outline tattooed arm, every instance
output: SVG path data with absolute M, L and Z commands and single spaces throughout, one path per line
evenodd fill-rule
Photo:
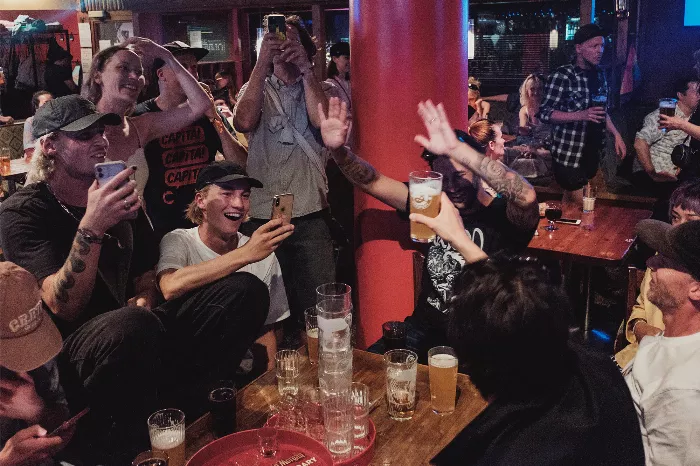
M 405 211 L 408 195 L 408 189 L 403 183 L 383 175 L 379 172 L 369 163 L 350 151 L 344 146 L 349 128 L 347 113 L 347 104 L 336 97 L 332 97 L 328 102 L 328 116 L 320 103 L 318 107 L 318 112 L 321 123 L 321 131 L 324 142 L 341 171 L 348 180 L 360 189 L 392 207 L 401 211 Z
M 70 321 L 77 319 L 90 299 L 95 282 L 99 258 L 102 245 L 95 243 L 90 243 L 86 236 L 97 237 L 96 233 L 86 229 L 80 229 L 76 235 L 67 260 L 58 272 L 45 278 L 41 284 L 41 292 L 43 300 L 52 312 L 62 319 Z

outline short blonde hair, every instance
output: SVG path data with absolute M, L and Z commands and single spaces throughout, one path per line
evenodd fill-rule
M 207 185 L 200 190 L 195 192 L 195 196 L 188 206 L 185 212 L 185 215 L 188 220 L 197 225 L 202 225 L 204 218 L 204 214 L 201 208 L 197 204 L 197 196 L 198 194 L 203 197 L 206 197 L 212 185 Z

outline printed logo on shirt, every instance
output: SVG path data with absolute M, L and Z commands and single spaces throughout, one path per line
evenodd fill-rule
M 195 184 L 199 171 L 209 163 L 210 154 L 205 142 L 205 135 L 202 126 L 191 126 L 162 137 L 158 140 L 162 149 L 173 149 L 162 152 L 162 163 L 165 169 L 164 180 L 166 186 L 174 188 Z M 163 199 L 166 204 L 173 203 L 165 201 L 165 195 Z

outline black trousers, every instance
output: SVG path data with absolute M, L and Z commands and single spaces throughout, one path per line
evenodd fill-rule
M 250 273 L 236 273 L 168 302 L 152 311 L 130 307 L 114 310 L 91 319 L 68 337 L 58 358 L 61 382 L 73 413 L 88 405 L 91 413 L 80 421 L 78 430 L 66 453 L 67 458 L 78 457 L 87 464 L 129 464 L 138 453 L 150 447 L 146 421 L 151 412 L 164 407 L 175 407 L 185 411 L 187 420 L 191 422 L 206 411 L 208 388 L 217 380 L 232 379 L 246 350 L 258 336 L 269 311 L 269 293 L 264 283 Z

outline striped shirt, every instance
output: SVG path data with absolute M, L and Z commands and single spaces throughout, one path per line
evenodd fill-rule
M 588 109 L 591 105 L 591 97 L 588 85 L 587 71 L 573 64 L 569 64 L 560 67 L 550 75 L 545 91 L 545 96 L 536 117 L 543 123 L 552 123 L 553 129 L 551 152 L 554 160 L 562 165 L 574 168 L 578 167 L 584 152 L 584 145 L 589 121 L 578 121 L 556 124 L 550 121 L 553 111 L 576 112 Z M 607 92 L 607 84 L 602 69 L 597 68 L 599 85 Z M 605 146 L 602 140 L 600 146 Z
M 676 167 L 671 160 L 671 153 L 676 146 L 684 143 L 689 134 L 679 130 L 672 130 L 665 133 L 659 128 L 659 109 L 656 109 L 645 117 L 642 129 L 636 134 L 636 138 L 643 140 L 650 146 L 650 153 L 652 165 L 657 173 L 664 172 L 675 174 Z M 680 108 L 676 106 L 675 116 L 684 120 L 688 120 L 690 116 L 684 114 Z M 639 171 L 644 169 L 635 157 L 634 168 L 634 172 Z

